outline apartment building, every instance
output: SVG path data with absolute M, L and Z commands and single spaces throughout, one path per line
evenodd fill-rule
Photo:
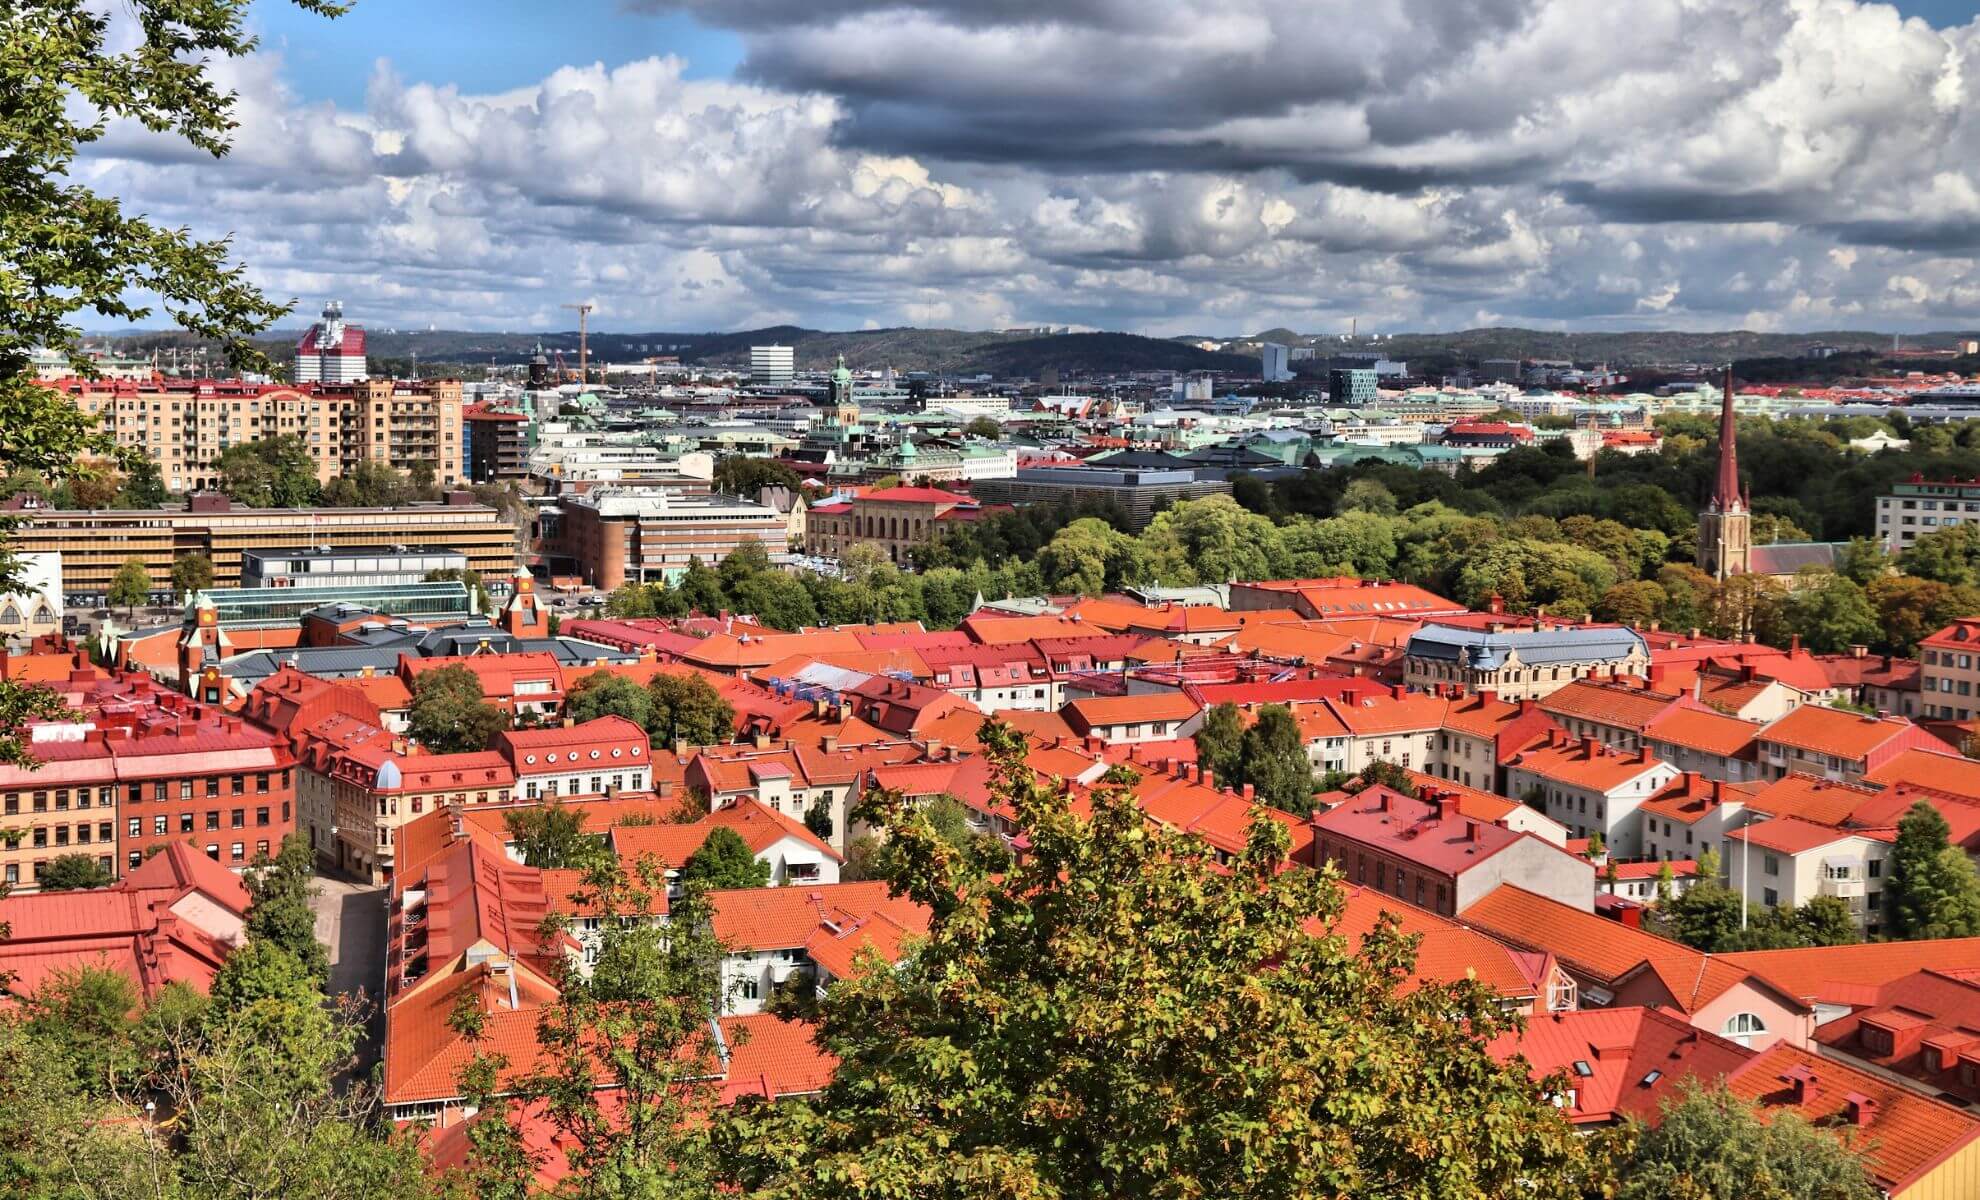
M 1408 640 L 1404 668 L 1404 680 L 1412 686 L 1425 687 L 1454 684 L 1467 691 L 1492 691 L 1504 700 L 1545 697 L 1575 681 L 1597 675 L 1642 674 L 1650 664 L 1650 651 L 1643 637 L 1631 629 L 1608 626 L 1581 626 L 1520 631 L 1497 627 L 1476 629 L 1428 624 Z
M 1929 480 L 1915 473 L 1910 479 L 1893 484 L 1891 492 L 1876 498 L 1875 534 L 1887 551 L 1894 554 L 1913 545 L 1921 534 L 1980 519 L 1980 480 Z
M 526 435 L 528 419 L 524 414 L 493 409 L 483 405 L 467 405 L 461 410 L 465 434 L 465 479 L 475 483 L 522 480 L 528 473 Z
M 1762 778 L 1778 779 L 1792 771 L 1833 780 L 1856 781 L 1905 750 L 1947 750 L 1948 746 L 1923 728 L 1905 720 L 1836 709 L 1818 705 L 1805 705 L 1758 730 L 1755 740 L 1756 755 Z
M 1922 715 L 1930 720 L 1967 721 L 1980 712 L 1980 616 L 1959 619 L 1921 641 L 1919 654 L 1920 683 Z
M 157 463 L 166 488 L 179 493 L 215 487 L 214 459 L 231 446 L 292 434 L 308 448 L 321 482 L 327 482 L 369 460 L 404 468 L 424 462 L 442 485 L 463 481 L 462 385 L 456 380 L 404 381 L 385 380 L 279 385 L 213 380 L 64 379 L 48 384 L 74 399 L 81 411 L 100 418 L 121 444 L 141 450 Z
M 882 551 L 892 563 L 908 563 L 912 550 L 930 541 L 951 524 L 977 520 L 1003 509 L 981 504 L 972 497 L 931 487 L 893 487 L 868 492 L 846 501 L 816 505 L 808 511 L 805 539 L 806 553 L 837 558 L 858 545 L 871 545 Z
M 146 564 L 157 603 L 172 601 L 171 569 L 175 560 L 197 553 L 213 562 L 216 588 L 242 587 L 243 552 L 322 547 L 342 548 L 447 549 L 465 555 L 468 567 L 491 581 L 512 578 L 517 566 L 516 526 L 494 508 L 471 504 L 421 504 L 392 508 L 255 509 L 235 506 L 220 496 L 197 496 L 184 507 L 155 510 L 42 510 L 29 513 L 30 520 L 14 535 L 15 546 L 25 552 L 60 553 L 64 600 L 71 607 L 102 607 L 106 602 L 110 583 L 125 561 L 135 556 Z
M 571 558 L 587 585 L 609 591 L 627 584 L 670 580 L 682 574 L 694 558 L 711 566 L 746 544 L 760 545 L 768 554 L 787 550 L 788 518 L 773 507 L 722 494 L 691 494 L 671 489 L 600 488 L 561 497 L 553 519 L 545 522 L 542 535 L 547 553 Z
M 1677 770 L 1655 758 L 1647 748 L 1632 755 L 1610 750 L 1592 735 L 1574 739 L 1557 733 L 1548 740 L 1518 754 L 1506 763 L 1506 788 L 1509 795 L 1520 798 L 1534 796 L 1545 814 L 1571 830 L 1576 838 L 1602 833 L 1610 856 L 1635 859 L 1644 853 L 1643 829 L 1636 809 L 1676 777 Z

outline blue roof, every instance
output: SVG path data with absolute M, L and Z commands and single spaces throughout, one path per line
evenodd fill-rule
M 1524 664 L 1540 664 L 1626 658 L 1634 651 L 1648 659 L 1648 643 L 1635 631 L 1621 627 L 1566 627 L 1540 631 L 1493 632 L 1436 625 L 1428 625 L 1411 637 L 1407 650 L 1408 656 L 1447 661 L 1466 661 L 1476 669 L 1491 670 L 1503 665 L 1506 654 L 1515 652 Z

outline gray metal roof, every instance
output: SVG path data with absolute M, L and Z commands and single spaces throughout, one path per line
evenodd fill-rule
M 1648 659 L 1648 644 L 1634 630 L 1618 627 L 1572 627 L 1538 631 L 1495 632 L 1431 625 L 1412 635 L 1407 650 L 1409 656 L 1442 661 L 1464 662 L 1477 669 L 1493 669 L 1503 664 L 1506 654 L 1516 652 L 1523 663 L 1540 664 L 1626 658 L 1634 651 Z
M 1752 546 L 1750 553 L 1750 568 L 1753 574 L 1792 575 L 1804 567 L 1833 568 L 1839 551 L 1849 543 L 1813 542 L 1784 542 Z

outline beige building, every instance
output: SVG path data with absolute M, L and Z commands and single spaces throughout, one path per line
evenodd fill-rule
M 786 551 L 790 518 L 774 507 L 719 493 L 692 494 L 668 489 L 599 488 L 561 497 L 557 509 L 544 514 L 542 534 L 545 551 L 574 560 L 578 573 L 590 587 L 610 591 L 627 584 L 671 580 L 684 573 L 693 559 L 711 567 L 745 544 L 758 544 L 770 555 Z
M 216 588 L 240 586 L 243 551 L 314 547 L 368 547 L 449 548 L 466 556 L 468 566 L 490 580 L 512 577 L 517 563 L 516 526 L 496 509 L 477 505 L 422 504 L 388 509 L 253 509 L 234 507 L 221 497 L 200 497 L 186 507 L 156 510 L 41 510 L 13 536 L 18 551 L 60 554 L 62 594 L 73 607 L 104 604 L 113 576 L 129 557 L 145 561 L 155 593 L 170 593 L 172 563 L 181 556 L 204 554 L 213 562 Z
M 1980 710 L 1980 616 L 1960 619 L 1920 642 L 1920 703 L 1924 718 L 1955 721 L 1970 721 Z
M 369 459 L 403 468 L 422 462 L 432 465 L 438 484 L 461 482 L 466 448 L 463 437 L 461 384 L 453 380 L 414 381 L 366 380 L 343 384 L 272 385 L 210 380 L 67 379 L 49 385 L 74 398 L 81 411 L 100 417 L 121 443 L 144 451 L 158 464 L 165 486 L 176 493 L 214 487 L 213 461 L 228 447 L 283 435 L 296 435 L 310 449 L 320 482 L 330 481 Z
M 1632 629 L 1610 626 L 1573 626 L 1513 631 L 1496 625 L 1483 630 L 1431 624 L 1411 637 L 1405 652 L 1405 682 L 1412 687 L 1429 688 L 1453 684 L 1468 692 L 1492 692 L 1502 700 L 1541 699 L 1577 680 L 1599 675 L 1641 675 L 1650 667 L 1648 643 Z
M 872 545 L 886 555 L 888 562 L 907 563 L 914 549 L 934 539 L 948 524 L 978 519 L 999 509 L 984 505 L 968 496 L 929 487 L 896 487 L 867 492 L 851 500 L 812 506 L 807 516 L 805 534 L 806 553 L 837 558 L 856 545 Z

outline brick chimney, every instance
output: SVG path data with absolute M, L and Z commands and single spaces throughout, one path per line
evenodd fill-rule
M 1790 1068 L 1779 1077 L 1787 1083 L 1793 1103 L 1797 1105 L 1806 1105 L 1811 1104 L 1818 1099 L 1821 1093 L 1819 1079 L 1811 1065 L 1802 1063 Z
M 1875 1119 L 1880 1105 L 1875 1099 L 1859 1092 L 1850 1092 L 1845 1097 L 1844 1119 L 1849 1123 L 1860 1128 L 1869 1126 Z

